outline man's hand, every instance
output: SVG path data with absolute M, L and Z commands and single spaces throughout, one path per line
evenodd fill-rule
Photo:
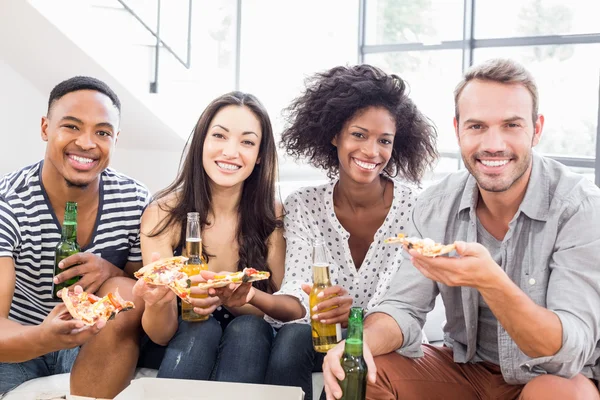
M 64 271 L 54 278 L 54 283 L 58 284 L 77 276 L 81 276 L 81 279 L 76 284 L 83 287 L 84 291 L 91 293 L 95 293 L 105 281 L 112 277 L 124 276 L 124 272 L 109 262 L 103 259 L 99 256 L 88 252 L 80 252 L 66 258 L 59 263 L 59 268 Z
M 324 384 L 327 400 L 341 399 L 342 395 L 342 391 L 338 381 L 342 381 L 344 379 L 345 375 L 343 368 L 341 367 L 340 360 L 344 352 L 345 341 L 341 341 L 332 349 L 330 349 L 324 359 L 322 368 L 323 370 Z M 363 357 L 367 365 L 368 371 L 368 379 L 371 383 L 375 383 L 377 370 L 370 350 L 366 342 L 363 342 Z
M 421 255 L 414 250 L 408 250 L 413 264 L 426 277 L 435 281 L 440 282 L 448 286 L 463 286 L 472 287 L 478 289 L 487 287 L 495 283 L 497 275 L 505 273 L 495 262 L 486 248 L 478 243 L 467 243 L 460 241 L 455 242 L 457 252 L 460 257 L 428 257 Z
M 332 286 L 327 288 L 316 297 L 323 300 L 313 307 L 313 314 L 312 319 L 317 320 L 325 324 L 334 324 L 341 323 L 343 328 L 347 327 L 350 309 L 353 301 L 351 296 L 349 296 L 347 290 L 339 286 Z M 309 296 L 312 289 L 312 286 L 308 284 L 302 284 L 302 288 Z
M 58 350 L 73 348 L 82 345 L 94 336 L 105 326 L 106 322 L 104 319 L 100 319 L 97 323 L 92 326 L 86 326 L 82 321 L 74 320 L 63 303 L 61 303 L 53 308 L 49 315 L 46 317 L 40 326 L 40 342 L 45 343 L 45 347 Z M 77 286 L 75 288 L 76 294 L 82 291 L 81 287 Z
M 221 303 L 227 307 L 240 307 L 250 302 L 254 298 L 255 290 L 251 283 L 232 283 L 227 286 L 220 288 L 212 288 L 207 291 L 210 296 L 216 296 L 220 299 Z M 227 272 L 216 273 L 211 271 L 201 271 L 200 276 L 201 274 L 203 280 L 206 281 L 213 279 L 215 275 L 221 275 L 227 273 Z

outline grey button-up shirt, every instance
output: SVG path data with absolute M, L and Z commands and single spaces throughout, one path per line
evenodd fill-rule
M 560 164 L 534 152 L 532 173 L 525 196 L 505 235 L 501 248 L 505 272 L 535 303 L 556 313 L 563 326 L 563 345 L 555 355 L 549 357 L 531 358 L 524 354 L 500 324 L 498 324 L 498 347 L 501 370 L 505 381 L 512 384 L 523 384 L 540 374 L 548 373 L 571 378 L 580 372 L 590 378 L 600 379 L 600 189 L 583 177 L 570 171 Z M 435 298 L 440 292 L 445 305 L 447 321 L 444 328 L 445 343 L 454 348 L 454 361 L 462 363 L 472 361 L 475 354 L 478 324 L 478 291 L 468 287 L 450 287 L 430 281 L 418 272 L 407 260 L 399 269 L 386 296 L 370 313 L 382 312 L 394 317 L 404 333 L 404 343 L 398 353 L 410 357 L 421 357 L 420 340 L 421 330 L 427 313 L 433 308 Z M 477 242 L 477 226 L 476 207 L 478 199 L 478 189 L 474 178 L 466 171 L 459 171 L 423 192 L 418 198 L 413 215 L 414 225 L 412 235 L 433 238 L 436 242 L 449 243 L 459 240 L 470 242 Z

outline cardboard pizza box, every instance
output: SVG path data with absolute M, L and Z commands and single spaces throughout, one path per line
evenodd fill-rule
M 187 380 L 156 378 L 140 378 L 131 382 L 129 386 L 113 400 L 222 400 L 303 400 L 304 394 L 300 387 L 295 387 L 221 382 L 194 380 Z

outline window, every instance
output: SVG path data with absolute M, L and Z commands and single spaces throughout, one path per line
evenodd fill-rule
M 600 12 L 600 2 L 587 0 L 571 0 L 567 2 L 563 0 L 505 0 L 501 1 L 477 1 L 475 8 L 475 38 L 493 38 L 539 36 L 598 33 L 600 29 L 598 19 Z
M 465 68 L 490 58 L 503 57 L 515 59 L 531 71 L 537 81 L 539 93 L 539 110 L 545 117 L 544 133 L 537 150 L 583 173 L 600 186 L 600 163 L 595 160 L 598 145 L 600 109 L 600 26 L 597 18 L 600 13 L 600 2 L 585 0 L 506 0 L 499 2 L 476 0 L 363 0 L 366 4 L 362 20 L 365 42 L 361 48 L 365 62 L 372 63 L 407 80 L 411 87 L 411 96 L 419 108 L 435 122 L 439 132 L 438 149 L 443 156 L 429 180 L 434 180 L 451 170 L 462 167 L 451 123 L 453 111 L 453 89 Z
M 409 96 L 421 111 L 434 122 L 438 133 L 438 151 L 457 151 L 458 148 L 453 126 L 454 109 L 453 92 L 455 86 L 461 78 L 461 62 L 462 54 L 461 50 L 441 50 L 439 51 L 418 51 L 366 54 L 364 61 L 379 67 L 389 73 L 394 73 L 398 75 L 408 83 L 410 91 Z
M 281 113 L 304 89 L 304 81 L 307 76 L 339 65 L 356 64 L 358 57 L 358 3 L 345 0 L 307 0 L 300 2 L 294 2 L 274 0 L 243 0 L 242 5 L 240 81 L 240 89 L 255 94 L 265 105 L 270 115 L 276 136 L 283 130 L 284 124 Z M 321 172 L 303 163 L 297 163 L 284 156 L 280 149 L 280 177 L 282 181 L 323 180 L 324 176 Z M 266 19 L 266 15 L 274 15 L 278 17 Z
M 539 110 L 545 117 L 545 125 L 540 143 L 536 149 L 542 153 L 565 156 L 595 156 L 598 116 L 597 118 L 599 92 L 600 44 L 584 44 L 580 45 L 566 45 L 532 46 L 480 49 L 475 49 L 474 58 L 476 63 L 492 57 L 508 57 L 524 64 L 536 79 L 539 93 Z
M 407 43 L 437 43 L 443 41 L 462 39 L 463 0 L 414 0 L 410 1 L 386 0 L 366 0 L 365 21 L 365 40 L 368 45 Z

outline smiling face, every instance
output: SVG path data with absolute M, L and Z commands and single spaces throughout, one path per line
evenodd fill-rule
M 532 160 L 532 148 L 539 142 L 543 125 L 543 116 L 539 115 L 535 124 L 532 120 L 532 97 L 528 90 L 521 84 L 506 84 L 488 81 L 474 80 L 466 85 L 457 102 L 459 121 L 454 120 L 455 128 L 465 166 L 476 180 L 481 190 L 492 192 L 503 192 L 508 190 L 518 182 L 528 179 Z
M 221 109 L 210 122 L 203 149 L 203 167 L 211 181 L 215 185 L 227 188 L 242 184 L 251 174 L 256 164 L 260 163 L 259 154 L 262 132 L 260 121 L 249 108 L 242 106 L 230 105 Z
M 42 139 L 47 142 L 44 169 L 54 177 L 62 177 L 68 186 L 84 188 L 98 179 L 102 171 L 107 168 L 117 140 L 120 119 L 119 112 L 108 96 L 94 90 L 81 90 L 66 94 L 54 102 L 47 117 L 42 117 L 41 133 Z
M 385 108 L 377 107 L 370 107 L 360 111 L 346 122 L 340 133 L 333 139 L 332 144 L 337 147 L 340 177 L 344 175 L 358 183 L 370 183 L 377 179 L 391 158 L 396 127 L 395 121 L 390 113 Z

